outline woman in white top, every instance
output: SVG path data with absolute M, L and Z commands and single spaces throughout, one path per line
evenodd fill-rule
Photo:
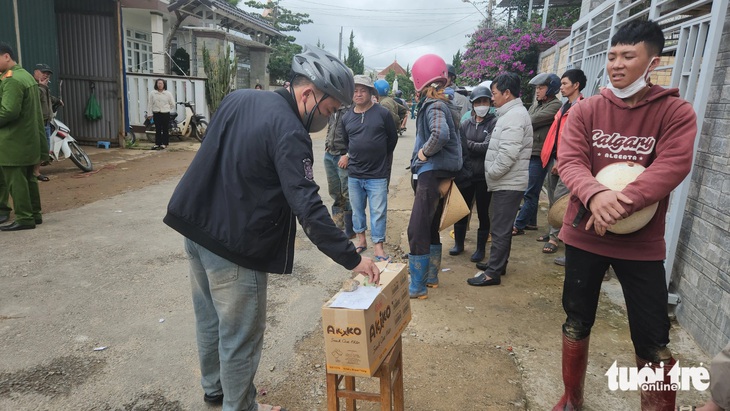
M 169 143 L 169 135 L 170 113 L 175 107 L 175 101 L 172 94 L 168 91 L 166 81 L 162 79 L 156 79 L 155 84 L 154 91 L 149 94 L 148 103 L 148 111 L 152 112 L 153 117 L 156 130 L 155 143 L 151 150 L 158 150 L 165 149 Z

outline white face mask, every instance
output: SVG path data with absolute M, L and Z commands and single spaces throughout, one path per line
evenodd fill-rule
M 477 116 L 481 117 L 485 117 L 489 112 L 491 107 L 489 106 L 474 106 L 473 108 Z
M 626 99 L 631 97 L 636 94 L 640 91 L 647 86 L 647 77 L 649 69 L 654 60 L 652 59 L 641 77 L 640 77 L 631 84 L 621 89 L 614 87 L 612 83 L 609 82 L 607 88 L 612 91 L 615 96 L 621 99 Z

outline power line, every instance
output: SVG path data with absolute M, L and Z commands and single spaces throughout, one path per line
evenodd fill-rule
M 467 16 L 463 18 L 456 21 L 450 25 L 447 25 L 425 35 L 421 36 L 418 38 L 400 45 L 374 54 L 369 55 L 363 57 L 372 57 L 380 55 L 400 48 L 416 42 L 441 31 L 451 27 L 454 24 L 465 19 L 470 16 Z

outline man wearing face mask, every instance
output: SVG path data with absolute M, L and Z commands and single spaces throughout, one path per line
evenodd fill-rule
M 212 119 L 203 144 L 172 195 L 164 222 L 185 237 L 184 244 L 190 263 L 190 274 L 204 402 L 222 405 L 224 411 L 282 410 L 280 407 L 262 406 L 258 408 L 254 378 L 262 350 L 266 316 L 267 273 L 291 274 L 292 270 L 297 219 L 311 241 L 325 254 L 343 267 L 368 276 L 371 282 L 379 282 L 379 270 L 369 258 L 361 257 L 343 232 L 334 224 L 318 193 L 319 188 L 313 179 L 313 158 L 312 143 L 308 133 L 321 130 L 327 123 L 329 116 L 344 104 L 352 103 L 354 85 L 351 71 L 332 54 L 308 45 L 300 54 L 294 56 L 292 66 L 293 75 L 290 88 L 273 91 L 237 90 L 225 97 Z
M 586 372 L 590 331 L 595 319 L 602 280 L 607 269 L 612 266 L 624 292 L 630 330 L 638 368 L 648 366 L 657 371 L 663 365 L 665 387 L 670 383 L 669 373 L 676 363 L 668 346 L 670 324 L 667 311 L 668 294 L 663 261 L 667 255 L 663 234 L 670 192 L 681 183 L 690 171 L 693 157 L 693 145 L 697 132 L 696 116 L 690 103 L 679 98 L 678 90 L 647 84 L 648 74 L 658 66 L 665 39 L 660 26 L 654 22 L 634 20 L 621 27 L 612 38 L 606 68 L 611 84 L 598 95 L 578 102 L 572 107 L 558 149 L 558 173 L 572 194 L 559 236 L 566 243 L 566 258 L 563 305 L 567 318 L 563 326 L 563 359 L 562 368 L 565 393 L 553 410 L 579 410 L 583 403 L 583 389 Z M 621 191 L 613 191 L 597 181 L 595 175 L 606 166 L 625 161 L 633 162 L 647 168 Z M 659 207 L 646 225 L 630 234 L 616 234 L 609 231 L 612 225 L 655 202 Z M 641 410 L 671 411 L 675 409 L 676 390 L 655 391 L 641 390 Z

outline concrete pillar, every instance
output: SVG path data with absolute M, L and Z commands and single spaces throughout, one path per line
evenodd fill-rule
M 155 11 L 151 11 L 150 26 L 153 58 L 152 65 L 153 69 L 152 72 L 157 73 L 164 74 L 164 64 L 165 58 L 163 26 L 164 25 L 162 13 Z
M 262 50 L 250 50 L 250 87 L 253 88 L 257 82 L 263 85 L 265 90 L 269 88 L 269 75 L 267 67 L 269 60 L 269 52 Z

